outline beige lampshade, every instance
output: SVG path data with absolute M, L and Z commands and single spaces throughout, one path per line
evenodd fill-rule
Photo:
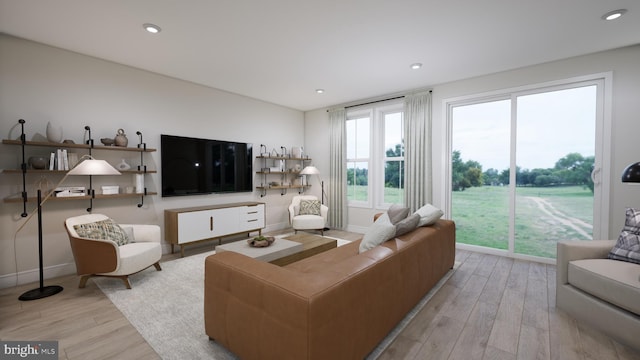
M 311 165 L 306 167 L 298 174 L 303 175 L 319 175 L 320 173 L 320 171 L 314 166 Z
M 68 172 L 67 175 L 121 175 L 121 173 L 107 162 L 104 160 L 98 160 L 90 157 L 85 160 L 81 162 Z

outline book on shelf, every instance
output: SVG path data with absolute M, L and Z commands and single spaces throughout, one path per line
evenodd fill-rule
M 85 194 L 85 187 L 83 186 L 67 186 L 63 187 L 58 187 L 54 189 L 54 193 L 56 197 L 63 197 L 84 196 Z
M 66 149 L 57 149 L 56 151 L 51 153 L 50 155 L 49 170 L 57 170 L 66 171 L 70 170 L 68 153 Z

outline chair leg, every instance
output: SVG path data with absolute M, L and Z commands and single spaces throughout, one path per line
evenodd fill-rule
M 157 262 L 153 264 L 155 268 L 157 271 L 161 271 L 162 270 L 160 266 L 159 262 Z
M 79 284 L 79 288 L 85 288 L 86 284 L 88 280 L 88 279 L 92 277 L 92 275 L 82 275 Z
M 123 276 L 119 277 L 121 278 L 125 285 L 127 289 L 131 289 L 131 286 L 128 279 L 128 276 Z

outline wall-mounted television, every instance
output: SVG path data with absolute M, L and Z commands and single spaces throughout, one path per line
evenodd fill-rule
M 161 134 L 161 169 L 162 197 L 218 193 L 241 192 L 253 192 L 252 144 L 246 143 L 176 136 Z

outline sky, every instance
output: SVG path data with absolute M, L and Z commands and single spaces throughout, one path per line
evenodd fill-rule
M 516 97 L 517 116 L 516 127 L 516 164 L 523 169 L 546 168 L 553 168 L 556 161 L 570 153 L 576 152 L 585 156 L 593 156 L 595 152 L 596 106 L 596 86 L 588 86 L 576 88 Z M 452 149 L 460 151 L 463 161 L 473 160 L 482 164 L 483 172 L 492 167 L 500 171 L 509 168 L 510 158 L 511 117 L 510 100 L 502 100 L 477 104 L 458 106 L 453 109 L 452 126 Z

